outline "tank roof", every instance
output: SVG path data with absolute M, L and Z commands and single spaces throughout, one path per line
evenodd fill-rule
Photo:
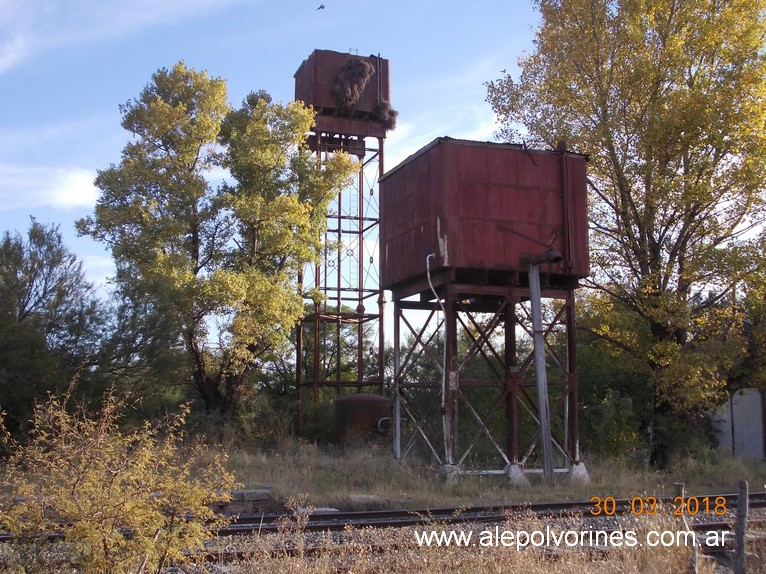
M 524 150 L 530 153 L 539 154 L 553 154 L 560 155 L 561 152 L 551 149 L 547 150 L 530 148 L 523 144 L 508 142 L 498 142 L 474 140 L 455 138 L 448 136 L 441 136 L 436 138 L 422 148 L 410 155 L 397 165 L 384 173 L 379 179 L 382 181 L 395 172 L 425 154 L 438 145 L 445 143 L 453 143 L 462 146 L 469 146 L 501 148 L 519 150 Z M 583 157 L 588 160 L 589 156 L 567 150 L 567 154 Z

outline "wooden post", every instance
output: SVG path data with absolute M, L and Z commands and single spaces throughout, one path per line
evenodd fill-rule
M 746 546 L 745 539 L 749 506 L 748 501 L 749 492 L 747 481 L 740 481 L 739 486 L 737 502 L 735 539 L 736 543 L 736 549 L 734 569 L 734 574 L 745 574 L 745 556 Z

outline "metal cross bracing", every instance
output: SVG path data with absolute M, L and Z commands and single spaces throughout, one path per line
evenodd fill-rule
M 399 298 L 394 292 L 394 449 L 396 459 L 402 459 L 415 452 L 429 456 L 441 467 L 456 469 L 460 473 L 507 474 L 513 466 L 529 473 L 541 472 L 540 417 L 535 382 L 529 287 L 521 285 L 508 286 L 464 284 L 449 282 L 438 287 L 438 300 L 425 291 L 417 300 Z M 552 433 L 557 472 L 566 472 L 579 458 L 577 408 L 577 390 L 574 330 L 574 290 L 543 289 L 545 319 L 543 325 L 547 365 Z
M 307 404 L 315 404 L 327 398 L 331 389 L 334 397 L 345 388 L 383 393 L 383 356 L 384 332 L 382 319 L 385 302 L 380 286 L 378 237 L 379 215 L 377 181 L 383 165 L 383 137 L 358 137 L 318 132 L 311 137 L 312 148 L 320 159 L 340 150 L 356 155 L 360 162 L 360 170 L 353 184 L 341 191 L 329 209 L 327 227 L 324 237 L 324 253 L 320 262 L 305 269 L 301 279 L 306 312 L 297 329 L 296 392 L 296 429 L 299 433 Z

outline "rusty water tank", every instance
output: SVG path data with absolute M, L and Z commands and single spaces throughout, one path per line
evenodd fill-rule
M 423 283 L 426 273 L 426 256 L 435 253 L 430 262 L 430 270 L 450 275 L 449 282 L 475 278 L 491 283 L 495 280 L 503 284 L 526 275 L 527 267 L 523 262 L 524 255 L 554 250 L 562 254 L 564 260 L 550 266 L 549 273 L 570 282 L 589 274 L 586 168 L 587 156 L 561 150 L 533 150 L 520 145 L 470 141 L 442 137 L 435 140 L 383 175 L 380 180 L 381 288 L 402 291 L 410 284 Z
M 315 108 L 315 131 L 364 137 L 386 137 L 387 123 L 381 119 L 382 110 L 390 109 L 389 61 L 379 56 L 361 56 L 329 50 L 315 50 L 301 64 L 295 74 L 295 99 Z M 369 69 L 372 74 L 359 85 L 344 84 L 349 73 L 352 77 L 359 66 Z
M 369 393 L 357 393 L 338 397 L 335 401 L 335 416 L 336 438 L 339 442 L 346 442 L 355 438 L 366 438 L 379 431 L 379 422 L 383 419 L 390 420 L 393 414 L 392 402 L 387 397 Z

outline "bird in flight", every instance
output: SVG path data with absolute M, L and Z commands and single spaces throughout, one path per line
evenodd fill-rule
M 316 9 L 318 10 L 325 9 L 325 5 L 324 4 L 320 4 L 318 8 Z

